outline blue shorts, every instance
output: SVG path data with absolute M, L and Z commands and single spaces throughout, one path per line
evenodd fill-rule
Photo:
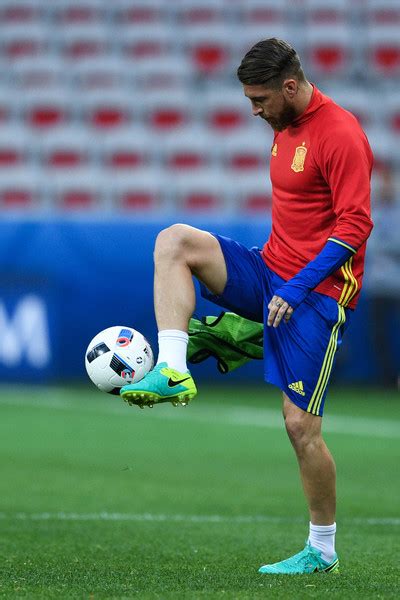
M 220 245 L 226 262 L 228 278 L 224 292 L 219 296 L 214 295 L 201 284 L 202 296 L 222 307 L 251 320 L 264 323 L 264 375 L 266 381 L 279 387 L 289 397 L 291 401 L 303 410 L 318 416 L 322 416 L 324 403 L 337 349 L 341 345 L 343 333 L 349 322 L 350 310 L 342 307 L 331 297 L 313 292 L 297 307 L 288 323 L 283 322 L 276 328 L 267 325 L 268 304 L 277 289 L 283 284 L 284 280 L 271 270 L 265 263 L 258 248 L 249 249 L 234 240 L 214 234 Z

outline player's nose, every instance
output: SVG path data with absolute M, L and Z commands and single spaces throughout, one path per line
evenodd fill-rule
M 253 106 L 252 111 L 253 116 L 257 116 L 261 114 L 263 111 L 264 110 L 260 107 L 254 107 Z

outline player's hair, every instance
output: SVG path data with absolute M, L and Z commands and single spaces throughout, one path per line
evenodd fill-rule
M 289 77 L 295 77 L 302 82 L 306 80 L 301 65 L 299 57 L 295 50 L 285 41 L 275 38 L 270 38 L 258 42 L 248 51 L 242 60 L 237 72 L 237 76 L 243 84 L 252 85 L 265 85 L 270 88 L 275 89 L 281 89 L 283 81 Z

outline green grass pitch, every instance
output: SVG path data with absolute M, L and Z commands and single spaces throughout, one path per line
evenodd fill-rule
M 249 389 L 231 387 L 226 379 L 220 387 L 201 387 L 198 397 L 186 408 L 164 405 L 141 411 L 89 387 L 70 389 L 0 388 L 0 499 L 0 598 L 156 598 L 163 599 L 230 598 L 234 599 L 277 598 L 399 598 L 400 511 L 399 507 L 400 409 L 399 394 L 374 390 L 334 390 L 329 394 L 324 421 L 327 442 L 335 456 L 338 469 L 338 525 L 337 548 L 341 561 L 341 574 L 282 577 L 261 575 L 256 571 L 261 564 L 281 559 L 301 549 L 307 534 L 308 520 L 298 476 L 297 464 L 281 422 L 279 392 L 270 387 Z

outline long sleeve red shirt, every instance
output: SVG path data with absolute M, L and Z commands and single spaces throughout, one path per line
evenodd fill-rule
M 263 257 L 267 265 L 285 280 L 289 280 L 318 255 L 329 239 L 349 246 L 357 252 L 339 269 L 320 283 L 314 291 L 331 296 L 344 306 L 355 308 L 362 284 L 366 243 L 373 226 L 370 214 L 370 181 L 373 157 L 367 138 L 354 116 L 324 95 L 314 86 L 312 97 L 307 109 L 284 131 L 275 134 L 272 150 L 270 171 L 272 186 L 272 228 L 270 236 L 263 249 Z

